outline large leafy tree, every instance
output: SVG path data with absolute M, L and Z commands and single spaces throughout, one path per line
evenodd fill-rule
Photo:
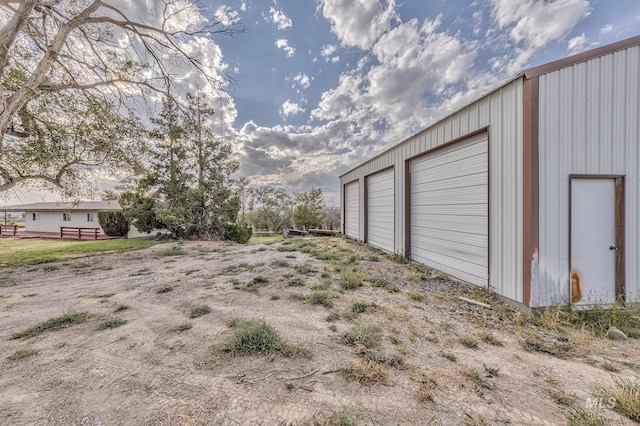
M 164 93 L 174 84 L 176 75 L 198 76 L 202 84 L 213 90 L 219 89 L 226 79 L 220 75 L 217 55 L 203 54 L 203 48 L 194 49 L 192 43 L 204 46 L 213 34 L 233 34 L 242 30 L 224 9 L 220 9 L 214 18 L 206 19 L 195 4 L 187 0 L 158 0 L 151 2 L 134 2 L 119 0 L 0 0 L 0 158 L 0 192 L 30 180 L 44 181 L 61 188 L 80 170 L 88 170 L 102 154 L 119 154 L 119 150 L 95 149 L 93 136 L 85 132 L 89 124 L 76 130 L 84 139 L 66 134 L 64 139 L 48 133 L 52 129 L 41 116 L 41 111 L 58 112 L 67 119 L 81 117 L 90 118 L 99 129 L 101 121 L 114 123 L 110 130 L 130 119 L 128 111 L 140 109 L 153 92 Z M 18 155 L 30 160 L 33 167 L 5 167 Z M 63 99 L 85 109 L 77 111 L 61 108 Z M 63 149 L 41 149 L 45 135 L 48 139 L 46 148 L 56 148 L 63 139 Z M 8 139 L 7 135 L 32 137 L 27 141 Z M 122 135 L 109 136 L 113 144 Z M 88 160 L 87 153 L 96 153 Z M 106 138 L 98 138 L 102 145 Z
M 117 114 L 112 103 L 90 94 L 81 95 L 72 91 L 64 91 L 52 93 L 43 93 L 28 102 L 18 113 L 20 119 L 30 130 L 26 137 L 7 137 L 0 155 L 0 192 L 36 182 L 40 186 L 58 190 L 68 197 L 76 197 L 93 188 L 87 172 L 99 170 L 103 173 L 114 173 L 124 168 L 136 170 L 140 168 L 139 156 L 133 154 L 142 151 L 142 126 L 136 117 Z
M 254 210 L 253 217 L 253 224 L 256 229 L 266 229 L 274 232 L 278 232 L 292 225 L 293 218 L 292 215 L 294 202 L 292 198 L 283 188 L 276 188 L 269 186 L 251 187 L 251 195 L 253 199 Z
M 312 188 L 311 191 L 302 193 L 296 195 L 296 201 L 297 205 L 294 211 L 293 215 L 296 226 L 307 229 L 311 229 L 318 228 L 323 221 L 325 216 L 324 207 L 324 197 L 321 188 Z

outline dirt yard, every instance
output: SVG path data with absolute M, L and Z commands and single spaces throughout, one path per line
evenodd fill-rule
M 580 419 L 597 418 L 604 424 L 634 424 L 604 403 L 597 409 L 599 388 L 613 385 L 616 380 L 636 380 L 640 371 L 640 340 L 613 341 L 593 336 L 588 330 L 555 327 L 550 316 L 544 326 L 494 299 L 490 293 L 448 280 L 446 276 L 413 264 L 405 264 L 372 248 L 340 238 L 316 238 L 246 246 L 217 242 L 168 243 L 130 252 L 98 255 L 36 266 L 0 271 L 11 276 L 0 289 L 0 425 L 70 424 L 267 425 L 379 424 L 384 425 L 468 425 L 495 424 L 525 425 L 580 424 Z M 286 342 L 303 349 L 302 355 L 246 355 L 223 352 L 220 348 L 235 333 L 234 322 L 254 319 L 272 326 Z M 77 322 L 59 328 L 52 319 L 76 315 Z M 491 309 L 463 302 L 459 295 L 491 304 Z

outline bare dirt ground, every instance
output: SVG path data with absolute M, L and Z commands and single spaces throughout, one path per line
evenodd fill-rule
M 63 424 L 232 424 L 340 424 L 423 425 L 492 424 L 531 425 L 566 424 L 571 410 L 588 409 L 594 402 L 594 388 L 611 384 L 617 378 L 637 378 L 640 366 L 640 341 L 633 339 L 616 342 L 595 337 L 583 330 L 550 331 L 531 322 L 527 316 L 495 300 L 489 294 L 452 281 L 419 265 L 397 263 L 381 252 L 339 237 L 243 246 L 218 242 L 171 243 L 126 253 L 106 254 L 14 270 L 11 287 L 0 287 L 0 425 Z M 312 350 L 312 358 L 275 356 L 235 356 L 211 350 L 234 334 L 229 325 L 232 319 L 258 319 L 274 327 L 285 340 Z M 87 321 L 32 337 L 12 339 L 12 334 L 71 311 L 91 313 Z M 381 343 L 371 350 L 345 344 L 344 335 L 357 325 L 377 325 L 382 331 Z M 343 290 L 341 269 L 359 267 L 365 280 L 362 287 Z M 522 345 L 533 340 L 561 349 L 557 357 Z M 633 423 L 604 406 L 599 411 L 612 425 Z M 492 310 L 458 300 L 460 294 L 490 303 Z M 100 330 L 99 324 L 116 317 L 127 321 L 122 326 Z M 192 307 L 208 304 L 212 312 L 190 319 Z M 309 297 L 319 291 L 329 298 L 315 305 Z

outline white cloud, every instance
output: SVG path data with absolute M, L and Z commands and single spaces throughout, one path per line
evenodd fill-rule
M 287 57 L 291 57 L 295 54 L 295 50 L 294 48 L 289 46 L 288 44 L 288 40 L 284 39 L 278 39 L 275 43 L 275 44 L 278 48 L 283 50 L 287 53 Z
M 228 6 L 221 6 L 215 11 L 214 15 L 215 19 L 224 25 L 229 26 L 239 22 L 240 18 L 238 12 L 233 10 Z
M 613 27 L 611 24 L 607 24 L 607 25 L 600 29 L 600 34 L 604 35 L 612 31 Z
M 367 51 L 383 33 L 389 30 L 392 21 L 397 18 L 395 10 L 395 0 L 390 0 L 385 10 L 379 0 L 320 0 L 323 15 L 331 24 L 331 29 L 345 46 L 355 46 Z
M 269 11 L 269 20 L 277 25 L 278 30 L 283 30 L 287 28 L 292 26 L 292 20 L 285 15 L 281 10 L 276 10 L 275 8 L 271 7 Z
M 511 58 L 507 67 L 507 72 L 512 75 L 526 66 L 537 50 L 551 42 L 560 39 L 568 34 L 578 22 L 590 14 L 591 8 L 588 0 L 559 0 L 551 1 L 529 0 L 491 0 L 492 16 L 500 30 L 507 30 L 513 46 L 503 46 L 507 48 L 511 47 L 517 54 L 515 58 Z
M 299 73 L 294 77 L 294 81 L 303 89 L 307 89 L 310 85 L 311 80 L 309 76 L 303 73 Z
M 292 102 L 290 100 L 286 100 L 282 105 L 280 109 L 280 116 L 284 118 L 290 115 L 300 114 L 301 113 L 305 112 L 305 109 L 301 107 L 298 103 Z
M 340 61 L 340 56 L 335 56 L 331 58 L 330 62 L 332 63 L 336 63 Z
M 568 43 L 568 48 L 571 53 L 577 53 L 584 50 L 586 45 L 587 39 L 584 33 L 581 34 L 581 35 L 571 38 Z
M 335 45 L 326 45 L 322 47 L 321 54 L 324 58 L 331 56 L 337 49 Z

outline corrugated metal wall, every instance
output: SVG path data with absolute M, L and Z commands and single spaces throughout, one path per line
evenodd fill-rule
M 532 306 L 544 306 L 567 301 L 569 286 L 569 174 L 625 175 L 626 226 L 626 282 L 628 299 L 637 297 L 639 292 L 640 264 L 639 216 L 640 210 L 640 88 L 638 71 L 640 67 L 640 47 L 636 46 L 539 76 L 539 121 L 540 195 L 539 272 L 537 288 L 532 288 Z
M 488 127 L 489 141 L 489 198 L 490 212 L 489 235 L 489 284 L 497 293 L 519 302 L 523 302 L 522 268 L 523 246 L 522 212 L 523 202 L 522 194 L 523 98 L 523 80 L 518 78 L 465 108 L 417 134 L 342 176 L 341 186 L 356 179 L 360 179 L 360 206 L 364 206 L 364 177 L 394 165 L 395 177 L 395 195 L 396 221 L 395 252 L 404 254 L 406 225 L 404 221 L 405 215 L 405 161 L 426 151 L 484 128 Z M 364 215 L 360 214 L 361 221 L 360 232 L 364 230 Z

